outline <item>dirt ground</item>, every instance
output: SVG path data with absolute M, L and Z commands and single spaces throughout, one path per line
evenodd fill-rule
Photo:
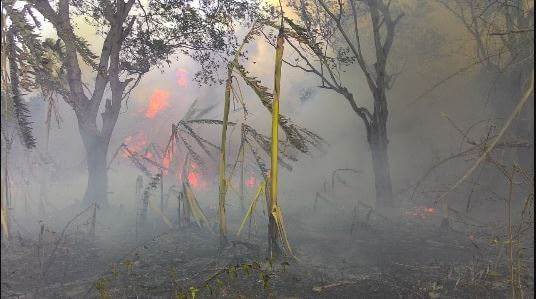
M 220 251 L 218 235 L 196 226 L 170 229 L 157 219 L 137 231 L 137 240 L 133 236 L 132 225 L 112 225 L 116 210 L 110 209 L 101 216 L 94 241 L 83 229 L 71 229 L 61 237 L 61 231 L 44 231 L 41 241 L 14 233 L 9 243 L 3 242 L 1 262 L 2 298 L 340 298 L 507 298 L 510 293 L 508 273 L 500 247 L 489 243 L 490 237 L 485 231 L 473 230 L 470 235 L 455 229 L 455 222 L 450 230 L 440 226 L 438 217 L 399 217 L 394 220 L 387 220 L 374 213 L 358 214 L 349 219 L 333 217 L 329 222 L 321 225 L 314 221 L 315 215 L 331 213 L 327 210 L 305 211 L 300 215 L 284 215 L 295 257 L 283 257 L 272 261 L 266 260 L 266 246 L 262 214 L 258 218 L 256 229 L 250 233 L 246 230 L 240 238 L 230 236 L 228 246 Z M 523 276 L 525 298 L 533 298 L 533 268 L 525 270 Z M 533 264 L 533 255 L 529 254 L 522 262 Z M 239 224 L 239 218 L 230 220 Z

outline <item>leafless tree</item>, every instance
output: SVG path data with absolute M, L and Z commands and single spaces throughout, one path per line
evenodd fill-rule
M 388 60 L 395 36 L 395 30 L 403 14 L 393 12 L 391 1 L 377 0 L 358 1 L 354 0 L 343 1 L 315 0 L 316 1 L 293 0 L 290 5 L 296 12 L 298 20 L 285 18 L 288 28 L 286 35 L 287 42 L 299 57 L 294 61 L 285 60 L 286 64 L 317 76 L 321 81 L 321 88 L 332 90 L 345 98 L 355 114 L 362 120 L 366 130 L 367 140 L 370 148 L 375 179 L 376 201 L 381 206 L 392 206 L 393 200 L 388 151 L 388 105 L 387 92 L 394 82 L 394 76 L 388 71 Z M 371 110 L 357 100 L 349 87 L 356 85 L 355 79 L 345 80 L 341 73 L 354 66 L 363 73 L 373 98 Z M 370 36 L 373 53 L 367 53 L 363 41 L 367 36 L 367 32 Z

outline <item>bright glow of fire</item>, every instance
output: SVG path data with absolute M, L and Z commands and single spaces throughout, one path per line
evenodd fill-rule
M 255 177 L 252 176 L 248 178 L 245 182 L 246 186 L 250 188 L 254 187 L 256 182 L 256 181 Z
M 152 119 L 153 118 L 162 111 L 170 107 L 169 101 L 170 99 L 170 93 L 167 91 L 156 89 L 153 93 L 150 98 L 149 105 L 147 108 L 145 112 L 145 116 L 148 118 Z
M 143 151 L 144 148 L 148 145 L 148 141 L 147 136 L 142 132 L 140 132 L 133 135 L 127 136 L 123 141 L 123 143 L 127 145 L 129 149 L 129 150 L 134 151 L 139 153 Z M 126 153 L 122 152 L 122 156 L 126 157 L 127 155 Z
M 188 74 L 186 70 L 181 68 L 180 68 L 176 70 L 176 81 L 178 86 L 182 88 L 186 88 L 188 85 Z
M 419 206 L 406 210 L 406 215 L 412 218 L 427 219 L 432 217 L 436 215 L 438 213 L 437 212 L 436 208 L 423 206 Z
M 199 178 L 199 174 L 195 172 L 190 172 L 188 175 L 188 181 L 192 187 L 196 188 L 199 187 L 199 182 L 200 182 Z
M 163 171 L 166 176 L 168 172 L 167 170 L 169 169 L 171 163 L 172 157 L 171 153 L 169 150 L 166 154 L 165 152 L 162 162 L 162 166 L 167 169 Z
M 188 173 L 187 178 L 190 185 L 194 188 L 199 189 L 204 188 L 206 187 L 206 183 L 202 178 L 201 174 L 198 170 L 198 165 L 195 163 L 191 163 L 189 172 Z

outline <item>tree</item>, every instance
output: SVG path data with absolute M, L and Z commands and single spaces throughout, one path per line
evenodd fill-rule
M 486 83 L 490 81 L 494 84 L 493 88 L 496 92 L 489 97 L 498 118 L 504 118 L 509 115 L 526 89 L 531 74 L 534 61 L 534 1 L 514 0 L 510 1 L 502 0 L 437 0 L 437 2 L 461 23 L 474 42 L 474 48 L 475 56 L 482 66 L 480 74 Z M 523 116 L 518 118 L 512 125 L 514 133 L 518 138 L 534 140 L 534 131 L 529 129 L 533 127 L 533 114 L 527 111 L 531 109 L 525 109 Z M 529 164 L 529 168 L 533 168 L 533 154 L 527 154 L 524 149 L 517 149 L 517 155 L 522 164 Z
M 345 98 L 355 114 L 363 121 L 371 154 L 375 181 L 376 199 L 379 206 L 391 206 L 393 201 L 388 152 L 388 135 L 387 131 L 388 113 L 387 92 L 393 84 L 393 76 L 389 74 L 387 68 L 389 55 L 395 36 L 395 29 L 403 14 L 393 17 L 390 1 L 376 0 L 357 1 L 349 0 L 347 3 L 341 0 L 335 1 L 319 0 L 311 1 L 298 0 L 290 2 L 297 15 L 297 20 L 284 18 L 291 29 L 286 32 L 286 41 L 298 55 L 296 62 L 285 60 L 286 64 L 317 76 L 321 79 L 321 88 L 332 90 Z M 373 99 L 372 111 L 358 103 L 348 86 L 356 84 L 352 81 L 346 83 L 340 75 L 348 67 L 355 66 L 357 61 L 357 68 L 364 74 Z M 368 57 L 362 47 L 362 33 L 359 22 L 369 18 L 374 51 L 374 59 Z
M 236 44 L 233 36 L 235 21 L 245 19 L 251 5 L 242 0 L 228 0 L 215 3 L 204 1 L 194 5 L 193 1 L 151 1 L 146 5 L 134 0 L 82 0 L 50 2 L 46 0 L 21 0 L 27 15 L 32 16 L 36 10 L 55 28 L 58 38 L 54 53 L 62 73 L 53 76 L 50 71 L 52 62 L 46 59 L 47 49 L 37 42 L 38 36 L 33 32 L 30 62 L 34 71 L 34 81 L 61 96 L 73 109 L 77 119 L 79 131 L 85 148 L 88 168 L 88 182 L 83 201 L 86 205 L 95 202 L 107 204 L 107 174 L 106 159 L 109 143 L 123 103 L 151 67 L 170 64 L 172 55 L 178 52 L 189 55 L 201 63 L 203 71 L 200 78 L 215 80 L 216 65 L 207 63 L 213 55 L 228 55 Z M 76 34 L 74 18 L 83 19 L 94 28 L 96 33 L 103 38 L 99 55 L 93 54 L 86 41 Z M 92 89 L 82 80 L 82 70 L 84 65 L 89 67 L 94 77 Z M 15 10 L 15 0 L 9 1 L 10 9 Z M 100 111 L 102 126 L 97 120 Z M 100 108 L 105 97 L 104 107 Z
M 24 58 L 27 54 L 27 48 L 20 47 L 15 43 L 34 28 L 22 17 L 23 13 L 17 10 L 13 10 L 8 4 L 4 9 L 2 9 L 2 47 L 1 51 L 2 71 L 1 75 L 2 119 L 2 132 L 6 135 L 8 128 L 8 124 L 13 124 L 19 134 L 22 144 L 28 149 L 33 149 L 37 144 L 32 132 L 29 109 L 23 99 L 23 92 L 31 90 L 32 86 L 28 79 L 28 66 Z M 7 19 L 12 23 L 8 25 Z

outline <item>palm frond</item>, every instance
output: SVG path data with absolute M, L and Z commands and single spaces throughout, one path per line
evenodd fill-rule
M 309 144 L 316 148 L 320 148 L 321 144 L 325 142 L 320 136 L 295 124 L 287 117 L 279 114 L 279 124 L 285 133 L 288 140 L 294 147 L 303 153 L 310 153 Z M 260 80 L 250 74 L 242 65 L 235 63 L 234 66 L 248 86 L 250 86 L 260 99 L 262 104 L 267 108 L 270 113 L 272 113 L 273 94 L 269 92 L 268 88 L 261 84 Z
M 138 158 L 138 153 L 135 152 L 130 150 L 127 145 L 123 144 L 121 146 L 126 152 L 129 159 L 134 165 L 135 166 L 146 175 L 149 177 L 152 177 L 152 174 Z
M 186 120 L 182 121 L 183 123 L 192 124 L 208 124 L 223 125 L 223 121 L 222 120 L 208 119 L 196 119 L 192 120 Z M 233 122 L 228 122 L 228 126 L 229 124 L 231 126 L 237 124 Z
M 245 139 L 246 143 L 248 144 L 255 159 L 257 166 L 258 166 L 262 176 L 263 176 L 264 180 L 267 180 L 268 178 L 268 170 L 262 158 L 259 154 L 257 150 L 256 151 L 255 146 L 252 145 L 249 140 Z
M 199 135 L 187 124 L 183 122 L 179 124 L 183 125 L 180 127 L 186 129 L 186 133 L 193 137 L 194 139 L 207 155 L 213 159 L 215 159 L 212 155 L 212 154 L 206 146 L 207 145 L 209 145 L 218 150 L 219 150 L 219 147 L 211 142 L 205 139 Z
M 17 49 L 12 31 L 10 29 L 7 34 L 8 45 L 10 82 L 10 87 L 11 98 L 13 102 L 15 118 L 16 118 L 18 125 L 18 129 L 21 140 L 27 149 L 35 148 L 37 142 L 33 136 L 30 118 L 30 112 L 26 104 L 22 99 L 22 95 L 20 90 L 19 69 L 17 64 L 18 56 Z
M 162 178 L 160 173 L 159 173 L 152 177 L 149 183 L 145 188 L 143 192 L 143 199 L 144 201 L 148 201 L 149 197 L 151 192 L 157 188 L 158 184 Z
M 197 154 L 197 153 L 186 139 L 178 132 L 177 134 L 180 139 L 186 148 L 188 153 L 193 160 L 199 165 L 202 170 L 205 174 L 207 169 L 205 163 L 199 154 Z

